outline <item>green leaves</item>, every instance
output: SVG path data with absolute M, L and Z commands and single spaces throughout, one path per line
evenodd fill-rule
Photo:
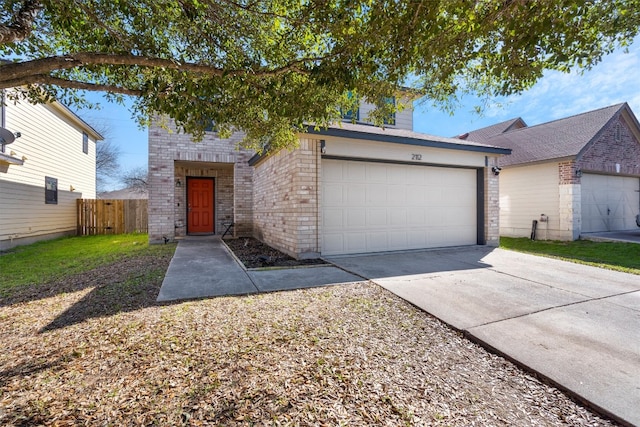
M 285 146 L 295 142 L 294 131 L 307 122 L 322 126 L 339 118 L 341 108 L 348 108 L 343 95 L 351 91 L 379 106 L 369 119 L 379 125 L 392 113 L 382 99 L 394 96 L 410 81 L 415 94 L 424 93 L 437 107 L 453 109 L 459 96 L 472 92 L 485 100 L 519 92 L 533 85 L 546 69 L 566 70 L 592 67 L 616 47 L 630 43 L 637 34 L 640 23 L 640 0 L 589 1 L 585 0 L 485 1 L 459 0 L 396 1 L 388 0 L 324 1 L 266 0 L 227 2 L 199 0 L 42 0 L 39 12 L 28 28 L 15 26 L 17 13 L 27 6 L 37 4 L 32 0 L 9 0 L 0 8 L 0 35 L 27 32 L 29 37 L 0 44 L 0 58 L 14 60 L 20 65 L 11 69 L 0 64 L 0 88 L 39 83 L 49 95 L 75 102 L 73 88 L 93 89 L 139 96 L 133 112 L 144 123 L 157 114 L 171 115 L 183 130 L 201 137 L 205 120 L 213 119 L 220 129 L 246 131 L 248 147 Z M 45 58 L 44 66 L 35 70 L 30 60 Z M 26 97 L 35 98 L 36 86 L 29 86 Z

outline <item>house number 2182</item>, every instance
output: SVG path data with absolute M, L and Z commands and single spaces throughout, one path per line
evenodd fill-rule
M 422 160 L 422 154 L 414 154 L 416 153 L 412 154 L 412 160 Z

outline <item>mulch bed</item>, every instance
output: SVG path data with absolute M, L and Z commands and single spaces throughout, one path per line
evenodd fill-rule
M 245 238 L 228 239 L 224 241 L 242 263 L 248 268 L 275 267 L 289 267 L 327 264 L 322 259 L 313 259 L 297 260 L 290 256 L 278 250 L 273 248 L 254 238 L 249 237 Z
M 133 258 L 61 280 L 29 286 L 11 298 L 0 299 L 0 425 L 15 426 L 129 425 L 222 426 L 472 426 L 607 426 L 614 425 L 500 357 L 490 353 L 437 320 L 369 281 L 285 292 L 160 304 L 155 301 L 171 255 Z

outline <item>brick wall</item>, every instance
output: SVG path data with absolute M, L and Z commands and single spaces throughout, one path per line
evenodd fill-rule
M 173 239 L 186 233 L 186 177 L 214 177 L 216 186 L 215 191 L 216 202 L 215 223 L 216 234 L 224 232 L 223 224 L 232 218 L 236 222 L 235 233 L 244 235 L 252 233 L 252 183 L 253 171 L 247 161 L 253 153 L 243 150 L 237 150 L 237 145 L 245 135 L 237 133 L 228 139 L 219 139 L 215 133 L 208 133 L 202 142 L 194 142 L 190 135 L 178 133 L 173 123 L 169 122 L 169 130 L 163 128 L 155 121 L 149 129 L 149 239 L 152 244 L 162 242 L 164 238 Z M 178 178 L 181 182 L 181 186 L 175 186 Z
M 619 116 L 606 127 L 599 137 L 578 159 L 576 163 L 578 168 L 584 171 L 602 172 L 612 174 L 640 176 L 640 144 L 631 131 L 629 126 L 623 117 Z M 619 126 L 619 140 L 615 137 Z M 618 164 L 620 171 L 617 173 L 616 164 Z
M 318 167 L 320 160 L 319 141 L 312 139 L 301 139 L 298 148 L 291 151 L 283 150 L 266 158 L 255 166 L 253 199 L 254 203 L 253 213 L 254 233 L 257 238 L 282 251 L 297 258 L 310 258 L 319 256 L 318 222 L 319 208 Z
M 579 168 L 578 164 L 573 160 L 569 161 L 558 162 L 559 184 L 561 185 L 580 184 L 580 179 L 577 172 Z

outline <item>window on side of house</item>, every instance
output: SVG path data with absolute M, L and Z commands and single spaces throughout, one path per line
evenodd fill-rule
M 384 103 L 393 106 L 394 110 L 393 112 L 384 119 L 384 124 L 389 125 L 395 125 L 396 123 L 396 113 L 395 111 L 396 101 L 395 97 L 391 96 L 393 97 L 387 97 L 384 99 Z
M 83 143 L 82 147 L 83 153 L 88 154 L 89 148 L 89 138 L 87 133 L 85 132 L 83 132 Z
M 620 142 L 621 140 L 621 127 L 620 123 L 617 123 L 615 127 L 615 140 L 616 142 Z
M 208 120 L 204 130 L 206 131 L 204 132 L 217 132 L 217 127 L 214 121 L 212 120 Z
M 58 182 L 57 178 L 45 177 L 45 204 L 58 204 Z
M 345 111 L 341 109 L 341 114 L 343 121 L 357 122 L 360 120 L 359 113 L 359 109 L 357 106 L 356 108 Z M 350 91 L 348 93 L 348 99 L 352 99 L 355 95 Z

